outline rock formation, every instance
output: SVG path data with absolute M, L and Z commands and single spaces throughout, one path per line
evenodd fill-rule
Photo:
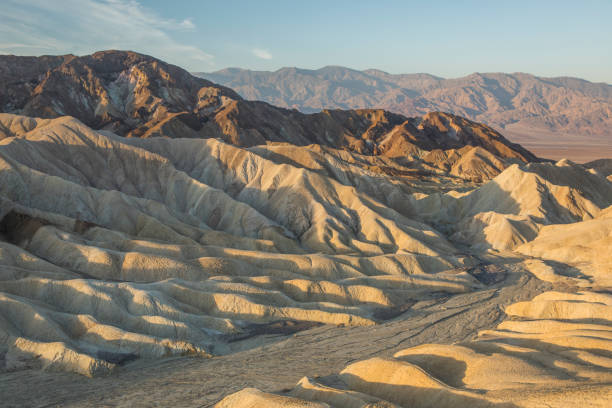
M 9 406 L 119 404 L 238 407 L 304 406 L 308 407 L 607 406 L 612 402 L 610 245 L 612 237 L 612 167 L 606 159 L 584 164 L 542 161 L 488 127 L 451 114 L 431 113 L 413 119 L 379 110 L 329 111 L 309 115 L 239 98 L 233 91 L 193 77 L 180 69 L 134 53 L 106 52 L 87 57 L 44 57 L 28 60 L 23 78 L 45 72 L 37 84 L 15 80 L 13 67 L 0 75 L 7 83 L 2 95 L 13 95 L 12 111 L 34 115 L 0 113 L 0 393 Z M 0 57 L 4 65 L 17 57 Z
M 393 157 L 417 154 L 421 150 L 460 148 L 466 145 L 479 146 L 503 158 L 516 158 L 523 161 L 535 161 L 536 157 L 518 145 L 512 144 L 491 128 L 452 115 L 436 113 L 412 119 L 380 110 L 326 111 L 311 116 L 259 102 L 245 101 L 233 91 L 192 75 L 180 68 L 147 56 L 131 52 L 105 51 L 82 57 L 68 56 L 34 58 L 28 57 L 0 56 L 0 111 L 34 117 L 51 118 L 68 115 L 76 118 L 92 128 L 108 130 L 122 136 L 147 138 L 156 136 L 188 138 L 220 138 L 230 143 L 245 147 L 274 142 L 288 142 L 295 145 L 318 144 L 372 155 L 385 152 Z
M 210 73 L 195 73 L 199 76 L 232 88 L 248 100 L 262 100 L 281 107 L 295 108 L 307 113 L 317 112 L 323 109 L 350 109 L 379 108 L 407 116 L 423 115 L 431 111 L 445 111 L 487 124 L 542 156 L 558 159 L 568 157 L 587 161 L 593 158 L 611 157 L 610 130 L 612 123 L 612 84 L 592 83 L 581 79 L 564 77 L 544 78 L 522 73 L 476 73 L 460 78 L 446 79 L 427 74 L 409 74 L 395 75 L 377 70 L 358 71 L 334 65 L 315 70 L 284 68 L 271 72 L 232 68 Z

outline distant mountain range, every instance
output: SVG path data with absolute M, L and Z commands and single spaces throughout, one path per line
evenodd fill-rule
M 238 93 L 150 56 L 124 51 L 106 51 L 84 56 L 0 57 L 0 394 L 3 406 L 110 405 L 319 408 L 340 407 L 552 407 L 611 406 L 612 362 L 612 160 L 600 160 L 584 165 L 567 160 L 543 161 L 489 126 L 451 113 L 433 111 L 413 118 L 381 109 L 330 109 L 311 114 L 242 98 Z M 61 370 L 101 379 L 82 380 Z M 507 96 L 504 109 L 521 98 Z
M 247 147 L 274 142 L 284 142 L 300 146 L 315 144 L 367 155 L 381 155 L 392 158 L 413 159 L 444 170 L 458 162 L 456 150 L 468 146 L 481 148 L 469 154 L 485 162 L 482 149 L 500 158 L 526 162 L 539 160 L 521 146 L 510 142 L 493 129 L 457 116 L 443 113 L 429 113 L 418 118 L 409 118 L 382 110 L 334 110 L 311 114 L 281 108 L 262 102 L 245 100 L 230 89 L 191 75 L 181 68 L 142 54 L 112 50 L 79 57 L 74 55 L 34 57 L 0 56 L 0 112 L 46 118 L 73 116 L 92 128 L 107 130 L 122 136 L 145 138 L 160 136 L 172 138 L 219 138 L 236 146 Z M 486 165 L 487 171 L 463 172 L 462 176 L 473 179 L 490 178 L 506 165 Z M 442 158 L 426 153 L 439 149 L 448 152 Z M 11 132 L 0 127 L 0 139 Z M 459 151 L 459 156 L 469 152 L 472 148 Z
M 516 141 L 543 155 L 562 156 L 564 152 L 550 151 L 555 149 L 572 148 L 585 149 L 587 145 L 597 149 L 593 157 L 601 156 L 602 149 L 612 148 L 612 85 L 567 77 L 545 78 L 523 73 L 475 73 L 462 78 L 446 79 L 427 74 L 409 74 L 393 75 L 377 70 L 359 71 L 337 66 L 330 66 L 315 70 L 285 68 L 272 72 L 230 68 L 211 73 L 195 73 L 195 75 L 232 88 L 245 98 L 251 100 L 262 100 L 278 106 L 297 109 L 304 112 L 314 112 L 324 109 L 337 108 L 341 109 L 378 108 L 409 116 L 421 115 L 431 111 L 442 111 L 457 114 L 492 126 Z

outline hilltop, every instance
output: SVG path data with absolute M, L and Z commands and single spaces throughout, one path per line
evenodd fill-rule
M 612 157 L 611 131 L 612 127 L 612 84 L 592 83 L 581 79 L 568 77 L 546 78 L 523 73 L 476 73 L 460 78 L 446 79 L 427 74 L 391 74 L 378 70 L 359 71 L 337 66 L 329 66 L 316 70 L 283 68 L 273 72 L 248 70 L 233 68 L 210 73 L 196 73 L 196 75 L 230 87 L 249 100 L 263 100 L 278 106 L 293 108 L 306 112 L 316 112 L 322 109 L 349 109 L 378 108 L 408 116 L 421 115 L 431 111 L 445 111 L 487 124 L 515 141 L 532 149 L 541 156 L 558 159 L 566 157 L 577 161 L 588 161 L 605 156 Z

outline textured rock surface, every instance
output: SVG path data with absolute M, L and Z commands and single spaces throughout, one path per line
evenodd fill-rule
M 180 68 L 141 54 L 118 51 L 105 51 L 82 57 L 66 56 L 32 58 L 28 57 L 0 56 L 0 111 L 47 118 L 70 115 L 95 129 L 103 128 L 125 136 L 146 138 L 156 136 L 188 138 L 219 138 L 239 146 L 253 146 L 271 141 L 305 145 L 315 143 L 371 155 L 383 152 L 391 156 L 420 156 L 420 150 L 460 148 L 466 145 L 479 146 L 503 158 L 513 158 L 523 161 L 536 161 L 535 156 L 519 146 L 509 142 L 491 128 L 450 115 L 434 114 L 412 119 L 380 110 L 340 111 L 327 111 L 313 115 L 306 115 L 294 110 L 278 108 L 262 102 L 245 101 L 233 91 L 192 75 Z
M 320 129 L 335 129 L 328 140 L 244 142 L 203 129 L 196 135 L 171 126 L 157 128 L 157 137 L 121 137 L 107 130 L 125 123 L 113 116 L 108 129 L 96 130 L 71 116 L 44 119 L 0 113 L 0 395 L 5 406 L 282 406 L 383 407 L 410 406 L 610 406 L 610 244 L 612 192 L 609 163 L 536 162 L 522 149 L 507 143 L 488 128 L 452 115 L 435 114 L 391 124 L 393 116 L 381 111 L 332 112 Z M 368 117 L 362 145 L 343 144 L 350 139 L 333 124 Z M 255 111 L 247 111 L 256 128 L 266 132 Z M 45 64 L 63 64 L 64 59 L 47 58 Z M 283 113 L 265 104 L 244 104 Z M 120 94 L 124 107 L 131 96 Z
M 171 355 L 225 353 L 227 341 L 249 335 L 252 323 L 270 324 L 278 320 L 350 325 L 371 325 L 380 320 L 381 310 L 398 308 L 430 292 L 462 293 L 481 285 L 462 269 L 476 262 L 428 225 L 393 209 L 408 189 L 421 189 L 417 183 L 398 186 L 376 173 L 362 173 L 353 186 L 346 172 L 327 174 L 267 159 L 276 149 L 261 147 L 250 151 L 214 140 L 125 139 L 96 132 L 72 118 L 37 121 L 3 114 L 4 127 L 25 130 L 1 141 L 2 247 L 4 343 L 9 353 L 55 347 L 44 360 L 46 366 L 66 367 L 93 375 L 98 370 L 89 359 L 103 363 L 133 358 Z M 304 161 L 316 152 L 294 146 L 284 155 Z M 319 162 L 330 168 L 329 160 L 342 160 L 328 153 L 318 153 Z M 355 172 L 355 165 L 346 162 L 346 168 Z
M 612 186 L 602 165 L 581 166 L 569 162 L 512 164 L 486 150 L 463 148 L 439 154 L 445 158 L 456 154 L 458 166 L 446 170 L 422 163 L 418 169 L 384 157 L 312 145 L 271 144 L 245 148 L 214 139 L 125 138 L 94 130 L 69 116 L 50 120 L 0 114 L 5 137 L 0 143 L 0 348 L 3 382 L 11 387 L 35 386 L 47 390 L 35 398 L 42 403 L 82 401 L 71 400 L 90 386 L 80 380 L 65 388 L 65 370 L 97 378 L 113 390 L 125 389 L 125 401 L 147 405 L 153 397 L 183 405 L 193 405 L 187 394 L 167 395 L 180 384 L 160 385 L 142 371 L 150 363 L 164 376 L 199 376 L 202 368 L 210 382 L 198 399 L 209 406 L 227 396 L 218 406 L 407 406 L 429 404 L 433 406 L 537 406 L 547 400 L 557 407 L 586 400 L 607 404 L 609 397 L 609 255 L 607 250 Z M 472 154 L 506 165 L 488 174 Z M 476 182 L 465 173 L 491 177 L 489 181 Z M 33 400 L 16 396 L 11 404 L 30 404 Z M 228 387 L 228 376 L 242 379 Z M 227 397 L 244 386 L 252 388 Z M 97 396 L 109 402 L 119 397 Z
M 566 157 L 584 161 L 611 156 L 610 130 L 612 126 L 612 86 L 604 83 L 593 83 L 575 78 L 544 78 L 522 73 L 476 73 L 461 78 L 445 79 L 426 74 L 394 75 L 375 70 L 358 71 L 334 66 L 315 70 L 284 68 L 274 72 L 227 69 L 212 73 L 195 73 L 199 76 L 232 88 L 248 100 L 262 100 L 278 106 L 298 109 L 304 112 L 316 112 L 322 109 L 349 109 L 378 108 L 408 116 L 421 115 L 431 111 L 451 112 L 491 126 L 544 157 L 559 159 Z
M 608 406 L 612 401 L 612 363 L 609 352 L 612 345 L 612 297 L 607 293 L 587 291 L 568 293 L 550 291 L 537 296 L 532 300 L 512 304 L 504 311 L 511 318 L 498 325 L 495 330 L 483 330 L 475 340 L 451 345 L 425 344 L 396 352 L 392 358 L 377 357 L 351 364 L 338 374 L 316 379 L 305 377 L 287 394 L 302 400 L 302 404 L 325 403 L 335 407 L 393 407 L 397 406 L 448 407 L 537 407 L 541 406 L 556 407 L 579 406 L 586 403 L 592 406 Z M 239 407 L 241 392 L 225 398 L 216 407 Z M 249 406 L 262 407 L 279 396 L 261 394 L 259 401 Z

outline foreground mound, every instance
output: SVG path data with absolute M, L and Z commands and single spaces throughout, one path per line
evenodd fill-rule
M 220 401 L 217 406 L 226 408 L 242 406 L 240 401 L 249 401 L 251 407 L 264 407 L 277 398 L 289 397 L 295 406 L 311 404 L 334 407 L 565 407 L 589 406 L 606 407 L 612 403 L 612 301 L 607 244 L 612 236 L 609 226 L 610 207 L 599 212 L 595 218 L 580 222 L 543 226 L 535 239 L 516 248 L 516 252 L 508 254 L 513 259 L 503 258 L 497 260 L 523 266 L 540 279 L 552 283 L 562 290 L 546 291 L 529 300 L 513 303 L 505 308 L 506 319 L 493 329 L 482 330 L 475 339 L 451 344 L 424 344 L 394 352 L 393 357 L 375 357 L 351 364 L 337 374 L 317 378 L 305 377 L 292 389 L 277 394 L 250 389 L 233 394 Z M 518 262 L 521 253 L 533 256 Z M 547 168 L 554 173 L 557 169 Z
M 346 157 L 304 148 L 285 149 L 283 157 L 296 159 L 292 164 L 285 163 L 274 146 L 246 150 L 215 140 L 126 139 L 96 132 L 72 118 L 40 120 L 4 115 L 4 127 L 13 135 L 0 142 L 0 263 L 0 327 L 8 368 L 18 368 L 25 357 L 36 357 L 44 367 L 74 370 L 87 375 L 107 372 L 116 365 L 135 358 L 190 354 L 206 356 L 228 352 L 227 345 L 280 320 L 314 324 L 369 325 L 400 312 L 415 299 L 469 291 L 482 285 L 464 269 L 476 261 L 427 224 L 408 216 L 398 203 L 412 190 L 426 189 L 436 176 L 434 172 L 426 183 L 397 183 L 380 172 L 360 171 L 356 160 L 377 161 L 372 158 Z M 331 173 L 308 168 L 306 157 L 317 157 L 325 169 L 339 169 Z M 329 163 L 345 161 L 345 172 Z
M 338 375 L 316 379 L 305 377 L 285 397 L 247 389 L 223 399 L 216 407 L 269 407 L 286 397 L 287 406 L 374 407 L 537 407 L 541 406 L 556 407 L 576 406 L 586 403 L 590 406 L 609 406 L 612 402 L 612 362 L 609 351 L 612 347 L 612 296 L 606 293 L 580 292 L 573 294 L 547 291 L 530 301 L 513 304 L 505 312 L 514 319 L 502 322 L 496 329 L 481 332 L 477 340 L 453 345 L 426 344 L 397 352 L 393 358 L 374 358 L 349 365 Z
M 569 336 L 560 324 L 572 319 L 578 326 L 607 312 L 607 303 L 591 293 L 608 290 L 605 262 L 593 262 L 594 252 L 580 249 L 580 242 L 590 240 L 602 251 L 609 237 L 607 209 L 612 203 L 612 185 L 601 172 L 567 162 L 519 164 L 481 147 L 441 148 L 408 163 L 386 155 L 372 156 L 322 145 L 294 146 L 282 142 L 245 148 L 214 139 L 123 138 L 106 131 L 95 131 L 74 118 L 40 119 L 1 114 L 0 157 L 0 365 L 5 370 L 39 367 L 77 372 L 89 376 L 107 373 L 132 360 L 168 356 L 220 356 L 260 345 L 259 334 L 285 335 L 323 325 L 355 327 L 376 325 L 390 319 L 418 320 L 420 327 L 429 327 L 431 315 L 440 314 L 434 325 L 497 294 L 509 275 L 525 275 L 525 270 L 566 290 L 582 287 L 586 312 L 570 311 L 577 299 L 545 298 L 551 310 L 571 314 L 547 317 L 558 323 L 538 323 Z M 364 404 L 419 404 L 427 400 L 434 404 L 486 406 L 503 400 L 512 380 L 501 380 L 498 386 L 459 384 L 415 363 L 381 357 L 373 362 L 350 365 L 335 383 L 303 381 L 303 388 L 332 387 L 335 396 Z M 566 368 L 569 384 L 578 386 L 585 375 L 591 385 L 609 380 L 598 374 L 605 365 L 606 355 L 567 339 L 569 352 L 532 345 L 525 355 L 583 354 L 593 369 Z M 248 390 L 224 404 L 272 404 L 264 392 Z M 578 257 L 549 249 L 552 236 L 564 234 Z M 280 405 L 313 398 L 297 394 L 273 398 Z M 502 312 L 495 307 L 483 315 L 489 329 Z M 534 377 L 560 376 L 560 372 L 543 370 Z M 470 293 L 470 307 L 459 296 Z M 587 322 L 604 327 L 600 320 Z M 404 387 L 419 389 L 415 395 Z

